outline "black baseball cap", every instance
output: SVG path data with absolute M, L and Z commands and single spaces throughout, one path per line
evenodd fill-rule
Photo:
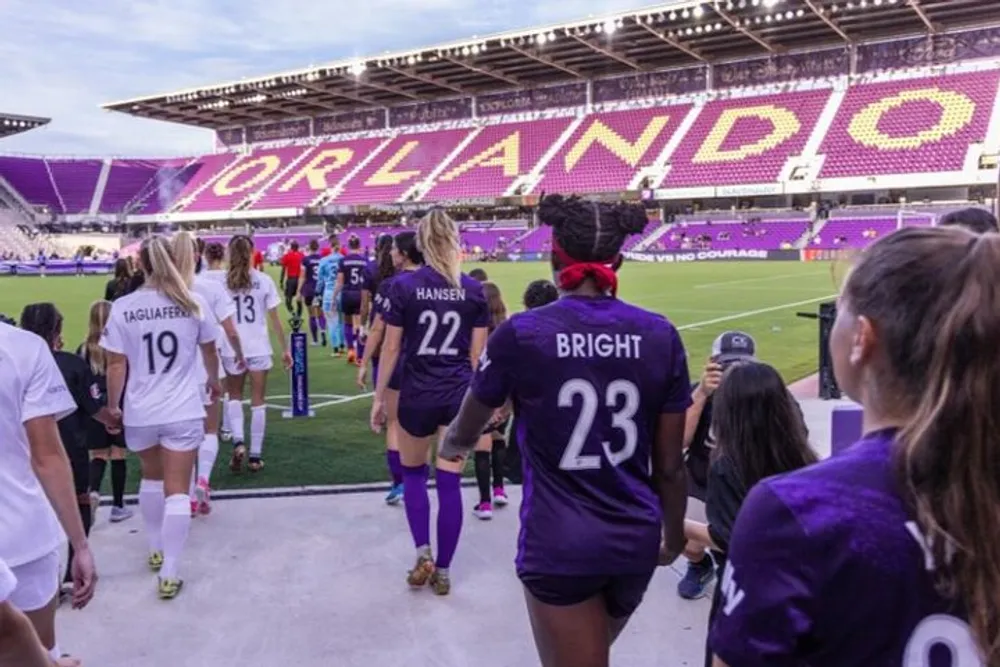
M 754 359 L 756 348 L 754 339 L 747 333 L 740 331 L 727 331 L 716 338 L 712 345 L 711 358 L 717 363 L 726 363 L 746 359 Z

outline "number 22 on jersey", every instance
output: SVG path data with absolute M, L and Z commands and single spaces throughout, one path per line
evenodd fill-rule
M 430 310 L 423 310 L 418 317 L 418 324 L 425 328 L 417 353 L 420 356 L 459 356 L 459 350 L 453 346 L 461 325 L 461 318 L 457 311 L 447 311 L 439 318 L 437 312 Z M 434 345 L 439 326 L 446 332 L 439 346 Z
M 609 383 L 602 397 L 593 383 L 583 379 L 570 379 L 563 384 L 558 394 L 557 404 L 561 408 L 572 409 L 579 402 L 579 413 L 560 463 L 560 469 L 571 471 L 600 469 L 603 464 L 601 455 L 584 455 L 583 450 L 588 437 L 593 429 L 595 420 L 603 398 L 604 407 L 612 411 L 612 427 L 622 433 L 625 443 L 618 451 L 612 451 L 610 441 L 601 440 L 604 456 L 612 466 L 618 466 L 632 457 L 636 452 L 638 441 L 638 432 L 635 417 L 640 405 L 639 391 L 635 384 L 627 380 L 618 379 Z

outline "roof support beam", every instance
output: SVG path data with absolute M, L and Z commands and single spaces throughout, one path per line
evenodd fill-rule
M 720 0 L 716 0 L 712 6 L 714 11 L 725 21 L 736 30 L 751 39 L 772 54 L 777 52 L 778 50 L 766 40 L 743 26 L 721 6 Z
M 850 44 L 854 42 L 839 25 L 827 16 L 827 13 L 821 8 L 817 6 L 813 0 L 804 0 L 805 3 L 813 13 L 821 19 L 825 24 L 845 41 L 845 43 Z
M 359 87 L 366 87 L 387 92 L 410 99 L 414 101 L 423 101 L 427 98 L 423 96 L 392 85 L 379 83 L 371 80 L 370 77 L 365 76 L 356 78 L 346 74 L 338 75 L 343 79 L 349 81 Z
M 617 61 L 637 71 L 641 71 L 644 69 L 642 65 L 616 51 L 609 47 L 603 47 L 593 42 L 578 35 L 571 34 L 567 35 L 578 42 L 587 46 L 593 50 Z
M 929 32 L 934 33 L 938 33 L 938 26 L 931 21 L 921 5 L 919 0 L 908 0 L 908 4 L 914 11 L 926 27 Z
M 515 86 L 524 86 L 525 84 L 520 79 L 506 74 L 491 67 L 483 65 L 474 65 L 463 60 L 445 55 L 441 59 L 460 66 L 469 70 Z
M 320 86 L 310 83 L 299 84 L 304 88 L 318 92 L 335 96 L 369 106 L 379 106 L 378 103 L 367 98 L 350 94 L 339 90 L 335 90 L 324 86 Z M 327 106 L 320 102 L 313 102 L 309 102 L 318 106 Z M 338 111 L 343 111 L 331 106 L 326 107 Z
M 217 110 L 213 117 L 207 117 L 204 112 L 188 112 L 167 104 L 152 102 L 142 105 L 156 111 L 162 120 L 162 114 L 170 114 L 189 119 L 190 123 L 197 126 L 207 128 L 214 128 L 230 126 L 245 123 L 246 120 L 241 121 L 228 118 L 217 118 L 216 115 L 220 116 L 239 117 L 254 121 L 258 118 L 249 115 L 238 109 L 226 108 Z M 179 122 L 173 118 L 171 122 Z
M 548 57 L 532 52 L 521 47 L 517 46 L 512 43 L 508 43 L 506 47 L 530 59 L 561 71 L 577 78 L 585 78 L 585 75 L 571 66 L 562 64 Z
M 385 66 L 385 68 L 396 73 L 421 82 L 443 88 L 462 95 L 474 95 L 475 93 L 461 86 L 455 85 L 441 79 L 417 73 L 414 69 L 405 69 L 392 66 Z
M 697 51 L 670 37 L 662 33 L 648 25 L 641 22 L 637 22 L 638 25 L 652 35 L 656 37 L 665 43 L 697 60 L 707 63 L 709 61 Z

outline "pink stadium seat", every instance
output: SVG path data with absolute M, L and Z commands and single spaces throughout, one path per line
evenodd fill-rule
M 40 206 L 46 206 L 54 212 L 65 213 L 44 160 L 39 158 L 7 157 L 0 157 L 0 177 L 6 180 L 29 204 Z
M 300 156 L 312 148 L 305 146 L 289 146 L 284 148 L 259 149 L 243 159 L 230 165 L 209 187 L 204 190 L 189 204 L 183 210 L 187 212 L 231 210 L 245 198 L 263 187 Z
M 808 140 L 831 93 L 829 89 L 756 97 L 712 101 L 705 106 L 670 160 L 671 168 L 663 184 L 664 188 L 769 183 L 776 183 L 787 159 L 800 153 Z
M 809 224 L 808 220 L 775 220 L 753 223 L 745 223 L 738 221 L 724 221 L 708 223 L 679 223 L 672 226 L 649 250 L 674 250 L 705 247 L 715 250 L 737 249 L 741 250 L 758 249 L 776 249 L 793 245 L 806 233 Z
M 859 85 L 849 90 L 819 152 L 827 156 L 819 177 L 826 178 L 955 171 L 961 170 L 970 144 L 984 140 L 1000 80 L 1000 72 L 991 71 Z
M 587 117 L 544 170 L 543 180 L 534 188 L 534 192 L 593 193 L 625 190 L 640 169 L 653 164 L 691 108 L 688 103 L 654 108 L 600 113 Z
M 89 212 L 92 201 L 103 164 L 102 160 L 47 160 L 54 184 L 62 200 L 67 214 L 85 214 Z

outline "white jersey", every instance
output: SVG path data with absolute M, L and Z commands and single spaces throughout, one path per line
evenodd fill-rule
M 249 290 L 239 291 L 230 290 L 226 284 L 226 270 L 212 270 L 204 273 L 205 277 L 216 281 L 225 288 L 235 309 L 234 318 L 246 359 L 254 357 L 269 357 L 274 355 L 268 331 L 267 316 L 269 311 L 279 306 L 281 302 L 274 280 L 268 274 L 255 270 L 251 270 L 251 286 Z M 224 339 L 221 346 L 223 357 L 234 358 L 235 353 Z
M 144 287 L 114 302 L 100 344 L 105 350 L 127 356 L 129 368 L 124 400 L 123 424 L 131 427 L 154 426 L 204 418 L 201 351 L 198 345 L 216 342 L 218 325 L 208 303 L 196 292 L 191 292 L 203 312 L 199 319 L 180 308 L 164 295 L 149 287 Z
M 6 602 L 17 587 L 17 579 L 4 560 L 0 557 L 0 603 Z
M 229 317 L 235 316 L 236 312 L 235 304 L 224 287 L 216 281 L 209 278 L 204 273 L 200 273 L 195 276 L 192 286 L 193 291 L 204 298 L 216 322 L 220 324 Z M 220 341 L 223 337 L 221 326 L 216 327 L 217 337 Z
M 39 481 L 32 468 L 30 450 L 24 423 L 37 418 L 51 416 L 58 420 L 74 412 L 77 408 L 49 348 L 41 338 L 31 333 L 0 322 L 0 371 L 4 380 L 0 385 L 0 557 L 9 567 L 17 567 L 37 560 L 59 548 L 65 538 L 61 527 Z

